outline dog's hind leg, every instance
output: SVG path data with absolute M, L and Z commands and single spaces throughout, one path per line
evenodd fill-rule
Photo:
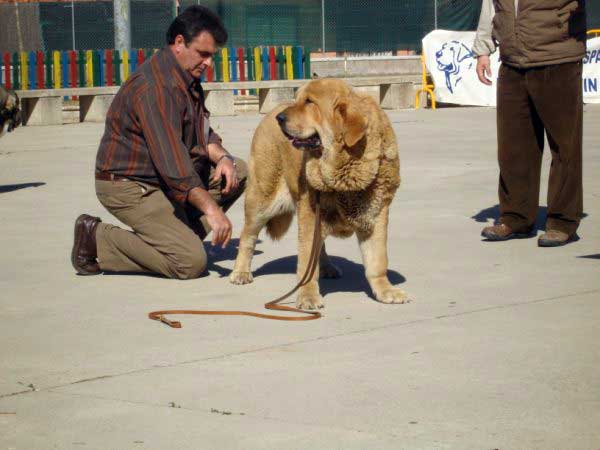
M 372 290 L 376 300 L 383 303 L 404 303 L 408 301 L 407 296 L 404 291 L 391 285 L 387 276 L 388 263 L 387 246 L 388 207 L 383 207 L 376 219 L 372 232 L 368 233 L 364 232 L 357 232 L 357 236 L 362 254 L 366 277 Z

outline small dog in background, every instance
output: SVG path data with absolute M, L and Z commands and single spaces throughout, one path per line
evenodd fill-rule
M 0 85 L 0 137 L 7 132 L 10 132 L 21 124 L 21 111 L 19 107 L 19 99 L 17 95 L 14 91 L 9 91 Z

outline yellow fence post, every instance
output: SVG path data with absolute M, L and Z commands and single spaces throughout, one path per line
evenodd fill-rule
M 60 57 L 61 59 L 60 51 L 59 51 L 54 50 L 52 54 L 53 56 L 53 84 L 54 88 L 59 89 L 61 86 L 61 68 Z
M 255 81 L 261 81 L 262 79 L 262 68 L 261 55 L 261 51 L 259 47 L 256 47 L 253 49 L 254 61 Z
M 93 87 L 93 53 L 91 50 L 87 50 L 86 53 L 86 86 L 89 87 Z
M 285 48 L 286 70 L 286 76 L 288 80 L 290 80 L 294 79 L 293 63 L 292 58 L 292 47 L 290 46 L 286 46 Z
M 424 92 L 429 94 L 431 98 L 432 104 L 432 109 L 435 110 L 436 108 L 436 102 L 434 90 L 434 85 L 428 83 L 427 78 L 427 70 L 425 62 L 425 56 L 424 51 L 421 56 L 422 70 L 422 87 L 417 91 L 415 99 L 415 108 L 418 109 L 420 108 L 420 94 Z
M 130 74 L 129 55 L 128 51 L 127 50 L 123 50 L 121 54 L 122 58 L 122 64 L 123 75 L 122 77 L 124 83 L 128 78 Z
M 223 81 L 225 82 L 229 82 L 230 80 L 229 67 L 229 60 L 228 49 L 229 48 L 225 47 L 221 49 L 222 57 L 222 65 Z
M 21 73 L 21 88 L 24 89 L 29 89 L 28 68 L 28 56 L 26 52 L 22 52 L 20 53 Z

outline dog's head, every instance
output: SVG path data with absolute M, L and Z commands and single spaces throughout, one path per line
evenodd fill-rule
M 359 102 L 357 96 L 347 84 L 340 80 L 332 79 L 312 80 L 297 91 L 295 103 L 282 111 L 276 117 L 281 129 L 294 147 L 308 151 L 314 156 L 320 156 L 323 151 L 346 150 L 352 149 L 365 135 L 367 128 L 367 122 L 365 116 L 359 109 Z
M 19 98 L 15 92 L 7 90 L 0 85 L 0 132 L 5 130 L 9 132 L 21 124 L 21 115 Z
M 443 44 L 440 50 L 436 54 L 436 60 L 438 65 L 438 69 L 447 73 L 456 74 L 460 72 L 460 64 L 465 60 L 472 59 L 473 55 L 469 48 L 459 41 L 451 41 Z
M 311 81 L 298 90 L 295 102 L 277 114 L 276 119 L 283 133 L 294 147 L 306 152 L 306 177 L 312 187 L 321 191 L 359 191 L 365 189 L 377 175 L 383 150 L 381 128 L 385 125 L 378 106 L 371 97 L 357 94 L 350 86 L 341 80 L 331 79 L 320 79 Z M 369 136 L 376 136 L 373 140 Z

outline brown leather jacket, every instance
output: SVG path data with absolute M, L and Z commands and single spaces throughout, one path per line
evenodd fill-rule
M 518 0 L 518 11 L 515 11 L 515 0 L 494 0 L 495 15 L 493 21 L 493 38 L 499 43 L 501 60 L 509 65 L 521 68 L 525 68 L 579 61 L 584 57 L 586 50 L 586 23 L 585 0 Z

